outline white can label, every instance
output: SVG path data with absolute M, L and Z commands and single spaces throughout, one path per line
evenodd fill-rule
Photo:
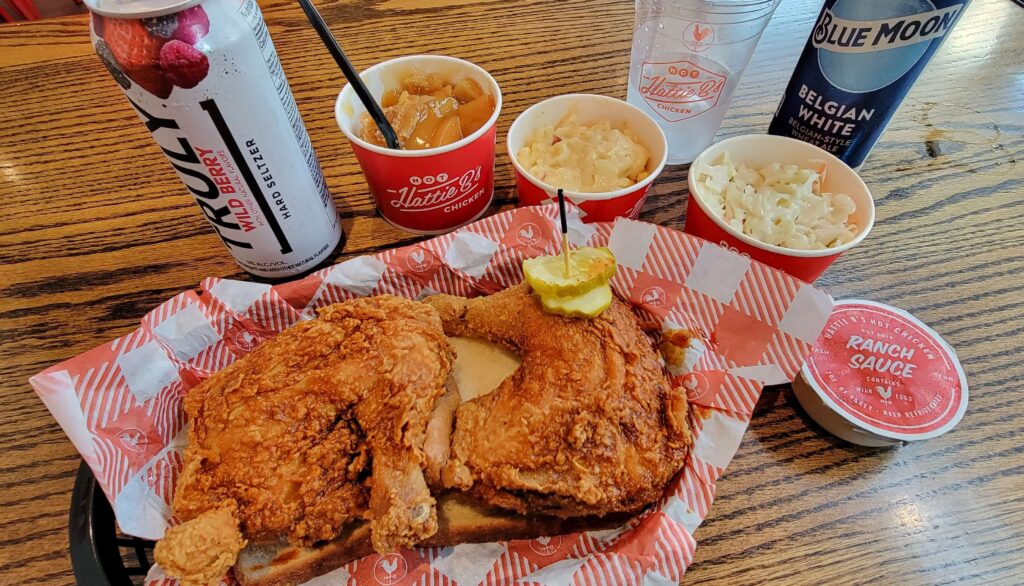
M 141 19 L 93 16 L 93 39 L 99 54 L 211 224 L 242 268 L 254 274 L 269 277 L 283 277 L 302 272 L 318 264 L 339 242 L 341 234 L 337 213 L 259 8 L 253 0 L 209 0 L 175 14 Z

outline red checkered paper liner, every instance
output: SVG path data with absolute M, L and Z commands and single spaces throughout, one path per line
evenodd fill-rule
M 707 514 L 715 493 L 715 484 L 740 443 L 763 385 L 791 380 L 824 325 L 833 303 L 827 294 L 735 252 L 670 229 L 621 218 L 614 223 L 582 224 L 574 212 L 570 219 L 570 241 L 575 245 L 609 246 L 620 264 L 612 285 L 617 293 L 667 330 L 684 329 L 701 333 L 705 341 L 688 348 L 684 366 L 671 371 L 675 384 L 684 386 L 693 405 L 690 416 L 695 442 L 685 467 L 655 506 L 624 527 L 530 540 L 414 549 L 362 558 L 312 582 L 318 584 L 433 584 L 449 586 L 520 584 L 678 584 L 695 552 L 694 532 Z M 125 533 L 154 540 L 162 536 L 172 514 L 171 504 L 188 432 L 180 403 L 187 390 L 293 323 L 314 317 L 317 308 L 355 297 L 389 293 L 417 299 L 436 292 L 473 296 L 497 291 L 522 281 L 521 260 L 560 250 L 555 206 L 511 209 L 428 241 L 344 261 L 297 281 L 276 286 L 211 278 L 202 282 L 200 292 L 184 291 L 147 314 L 137 330 L 36 375 L 30 382 L 94 472 Z M 149 576 L 148 584 L 175 584 L 156 566 Z

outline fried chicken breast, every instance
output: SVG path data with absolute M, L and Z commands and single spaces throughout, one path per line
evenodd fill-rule
M 469 299 L 444 295 L 431 296 L 424 301 L 439 311 L 446 335 L 478 337 L 504 346 L 521 355 L 523 364 L 492 392 L 461 404 L 456 410 L 450 453 L 442 471 L 445 486 L 466 490 L 490 504 L 526 513 L 546 513 L 565 517 L 634 511 L 657 499 L 670 479 L 682 468 L 691 443 L 684 391 L 672 387 L 654 348 L 629 307 L 618 299 L 596 319 L 572 319 L 545 313 L 526 283 L 489 296 Z
M 435 505 L 423 475 L 423 448 L 428 416 L 444 390 L 454 357 L 435 310 L 423 304 L 393 296 L 378 296 L 351 300 L 320 309 L 319 318 L 293 326 L 188 392 L 184 407 L 192 425 L 174 503 L 175 513 L 186 522 L 209 522 L 203 513 L 224 509 L 247 540 L 276 540 L 286 535 L 294 543 L 308 544 L 336 537 L 350 520 L 369 518 L 374 548 L 382 552 L 414 543 L 433 534 L 437 527 Z M 165 552 L 189 550 L 175 547 L 175 537 L 189 532 L 172 530 L 157 548 Z

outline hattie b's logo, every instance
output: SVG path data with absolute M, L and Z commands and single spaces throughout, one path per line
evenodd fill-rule
M 403 556 L 394 553 L 390 553 L 380 557 L 374 565 L 373 574 L 376 581 L 380 584 L 386 586 L 390 586 L 397 583 L 405 577 L 407 573 L 407 563 Z
M 716 107 L 721 93 L 727 80 L 727 75 L 708 69 L 717 65 L 706 58 L 693 57 L 700 60 L 701 65 L 689 60 L 670 62 L 643 62 L 636 82 L 639 93 L 651 108 L 667 121 L 676 122 L 696 116 Z
M 553 537 L 539 537 L 530 541 L 530 546 L 533 551 L 544 556 L 549 556 L 557 552 L 561 544 L 561 536 L 555 536 Z
M 710 386 L 708 380 L 704 375 L 698 372 L 689 372 L 682 377 L 682 385 L 686 390 L 688 399 L 693 400 L 699 399 L 706 394 Z
M 259 344 L 260 340 L 259 336 L 251 332 L 245 330 L 241 330 L 235 334 L 234 338 L 238 347 L 245 351 L 249 351 L 256 347 Z
M 667 296 L 665 291 L 662 287 L 655 285 L 648 288 L 641 293 L 641 302 L 653 308 L 660 308 L 664 306 L 667 301 Z
M 425 272 L 429 270 L 433 263 L 433 255 L 429 254 L 425 251 L 417 248 L 408 253 L 406 258 L 406 262 L 410 269 L 416 272 Z
M 702 52 L 707 50 L 713 43 L 715 39 L 715 30 L 710 24 L 692 23 L 684 29 L 683 38 L 684 45 L 693 52 Z
M 516 235 L 518 241 L 525 246 L 532 246 L 537 244 L 540 239 L 540 228 L 532 223 L 524 223 L 519 229 Z
M 388 193 L 396 195 L 390 202 L 391 206 L 402 212 L 418 213 L 441 209 L 446 212 L 452 212 L 462 207 L 483 193 L 480 183 L 482 167 L 478 166 L 452 178 L 446 172 L 435 175 L 415 176 L 409 178 L 409 184 L 398 189 L 387 189 Z
M 132 452 L 145 452 L 148 443 L 146 435 L 144 432 L 136 428 L 124 428 L 117 436 L 119 443 L 126 449 Z
M 893 391 L 891 386 L 884 386 L 876 385 L 875 390 L 884 400 L 888 400 L 893 395 Z

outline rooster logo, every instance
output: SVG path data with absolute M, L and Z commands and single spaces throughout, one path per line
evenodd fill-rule
M 530 541 L 530 546 L 533 551 L 543 556 L 549 556 L 557 552 L 561 544 L 561 537 L 557 536 L 553 537 L 539 537 Z
M 517 234 L 517 238 L 522 245 L 531 246 L 536 244 L 539 240 L 538 234 L 539 228 L 535 225 L 531 223 L 527 223 L 520 228 Z
M 136 428 L 126 428 L 117 436 L 119 441 L 124 448 L 132 452 L 143 452 L 146 448 L 146 435 L 140 430 Z
M 703 375 L 697 372 L 689 372 L 682 377 L 682 385 L 686 391 L 689 399 L 694 400 L 701 398 L 709 389 L 709 384 L 707 378 Z
M 254 334 L 244 330 L 237 333 L 235 337 L 235 341 L 238 347 L 246 351 L 252 350 L 259 342 L 259 338 Z
M 666 302 L 666 295 L 664 290 L 660 287 L 656 286 L 652 286 L 643 291 L 641 295 L 641 303 L 648 305 L 654 308 L 661 308 Z
M 408 265 L 413 271 L 420 272 L 426 272 L 432 265 L 432 257 L 427 255 L 422 249 L 415 249 L 409 253 L 406 260 Z
M 687 27 L 684 36 L 684 43 L 691 51 L 700 52 L 709 48 L 714 40 L 714 28 L 710 25 L 702 25 L 698 23 L 693 23 Z
M 392 553 L 380 557 L 374 566 L 373 572 L 375 580 L 381 585 L 388 586 L 395 584 L 404 578 L 407 572 L 407 566 L 405 558 L 398 554 Z

